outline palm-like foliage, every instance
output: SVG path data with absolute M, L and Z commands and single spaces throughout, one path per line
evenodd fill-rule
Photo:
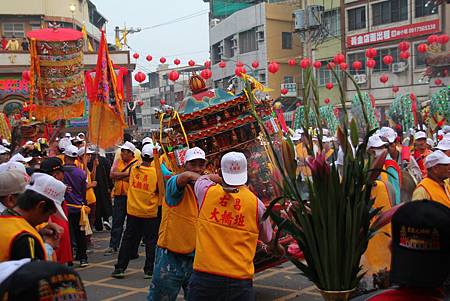
M 279 183 L 283 195 L 272 201 L 265 215 L 271 217 L 278 227 L 277 236 L 284 231 L 290 234 L 297 242 L 304 255 L 306 263 L 294 258 L 289 258 L 319 289 L 330 291 L 341 291 L 354 289 L 363 274 L 360 264 L 360 258 L 367 248 L 368 242 L 375 230 L 369 226 L 371 221 L 380 211 L 372 209 L 373 201 L 370 196 L 376 169 L 382 164 L 381 160 L 373 163 L 366 153 L 368 137 L 374 132 L 366 128 L 363 141 L 355 152 L 353 147 L 359 144 L 358 130 L 355 120 L 348 121 L 342 84 L 336 72 L 347 76 L 355 84 L 362 105 L 362 97 L 357 85 L 347 72 L 332 70 L 339 85 L 343 115 L 342 121 L 337 131 L 337 136 L 345 155 L 342 175 L 340 176 L 335 164 L 328 164 L 322 151 L 314 155 L 312 140 L 308 133 L 310 111 L 316 115 L 316 120 L 321 120 L 318 88 L 310 68 L 304 74 L 304 94 L 305 106 L 302 126 L 307 137 L 307 150 L 310 155 L 306 162 L 313 176 L 305 181 L 309 190 L 309 198 L 307 202 L 301 199 L 299 181 L 295 172 L 297 165 L 294 158 L 294 146 L 289 137 L 278 137 L 281 144 L 281 152 L 275 148 L 255 109 L 254 100 L 250 82 L 246 82 L 245 90 L 253 110 L 253 114 L 266 136 L 274 162 L 282 177 L 282 183 Z M 271 208 L 278 203 L 283 204 L 287 214 L 281 215 Z M 320 122 L 318 125 L 319 146 L 322 150 L 321 139 L 322 131 Z M 367 123 L 367 114 L 363 109 L 363 115 Z

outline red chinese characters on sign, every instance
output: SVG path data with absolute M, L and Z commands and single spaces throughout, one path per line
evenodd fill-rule
M 353 35 L 351 36 L 347 36 L 347 47 L 356 47 L 375 43 L 379 43 L 394 40 L 430 34 L 431 33 L 438 32 L 440 29 L 439 23 L 439 19 L 428 21 L 413 24 L 389 28 L 372 32 Z

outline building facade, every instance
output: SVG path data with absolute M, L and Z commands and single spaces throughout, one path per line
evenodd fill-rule
M 288 65 L 288 60 L 292 58 L 298 58 L 301 53 L 301 42 L 293 37 L 293 21 L 292 14 L 297 5 L 289 3 L 260 3 L 236 11 L 224 19 L 210 19 L 210 47 L 212 66 L 212 78 L 215 87 L 227 88 L 235 76 L 235 70 L 237 62 L 241 62 L 248 73 L 274 90 L 269 95 L 274 99 L 280 98 L 280 89 L 289 83 L 290 96 L 296 98 L 298 94 L 299 73 L 297 68 Z M 269 73 L 267 69 L 268 65 L 272 61 L 279 62 L 280 70 L 274 74 Z M 223 60 L 227 65 L 222 69 L 218 64 Z M 255 68 L 251 65 L 255 60 L 260 65 Z M 239 85 L 240 81 L 234 81 Z
M 417 51 L 417 44 L 426 43 L 428 36 L 432 34 L 450 33 L 450 4 L 425 0 L 386 0 L 378 1 L 345 0 L 344 14 L 345 30 L 343 37 L 345 41 L 344 51 L 350 66 L 353 61 L 360 60 L 364 66 L 366 61 L 365 50 L 370 47 L 377 49 L 376 66 L 372 70 L 364 68 L 359 71 L 351 70 L 352 74 L 356 75 L 357 80 L 361 89 L 368 92 L 374 96 L 376 105 L 383 116 L 389 105 L 396 96 L 391 87 L 394 85 L 399 87 L 399 94 L 414 93 L 420 101 L 426 100 L 439 88 L 434 84 L 434 80 L 430 81 L 423 75 L 427 67 L 426 55 Z M 408 41 L 411 45 L 409 51 L 411 55 L 407 60 L 400 59 L 398 45 L 402 41 Z M 347 81 L 347 96 L 350 100 L 356 93 L 352 84 Z M 382 63 L 383 56 L 390 54 L 394 60 L 393 64 L 389 66 Z M 381 83 L 379 78 L 383 75 L 387 75 L 390 80 L 386 83 Z M 448 76 L 441 78 L 445 86 L 450 83 Z M 445 50 L 448 54 L 448 44 Z

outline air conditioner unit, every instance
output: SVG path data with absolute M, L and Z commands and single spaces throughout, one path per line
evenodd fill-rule
M 406 71 L 406 70 L 408 66 L 406 62 L 397 62 L 392 64 L 392 72 L 395 73 L 400 73 Z
M 305 20 L 305 11 L 303 10 L 296 10 L 293 12 L 294 22 L 294 27 L 295 31 L 305 31 L 307 28 Z
M 366 74 L 358 74 L 354 75 L 355 82 L 358 84 L 363 84 L 367 82 L 367 79 Z

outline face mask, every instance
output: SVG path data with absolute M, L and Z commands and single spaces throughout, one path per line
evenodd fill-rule
M 382 154 L 384 150 L 382 149 L 376 149 L 375 151 L 374 149 L 375 155 L 375 157 L 380 157 Z

